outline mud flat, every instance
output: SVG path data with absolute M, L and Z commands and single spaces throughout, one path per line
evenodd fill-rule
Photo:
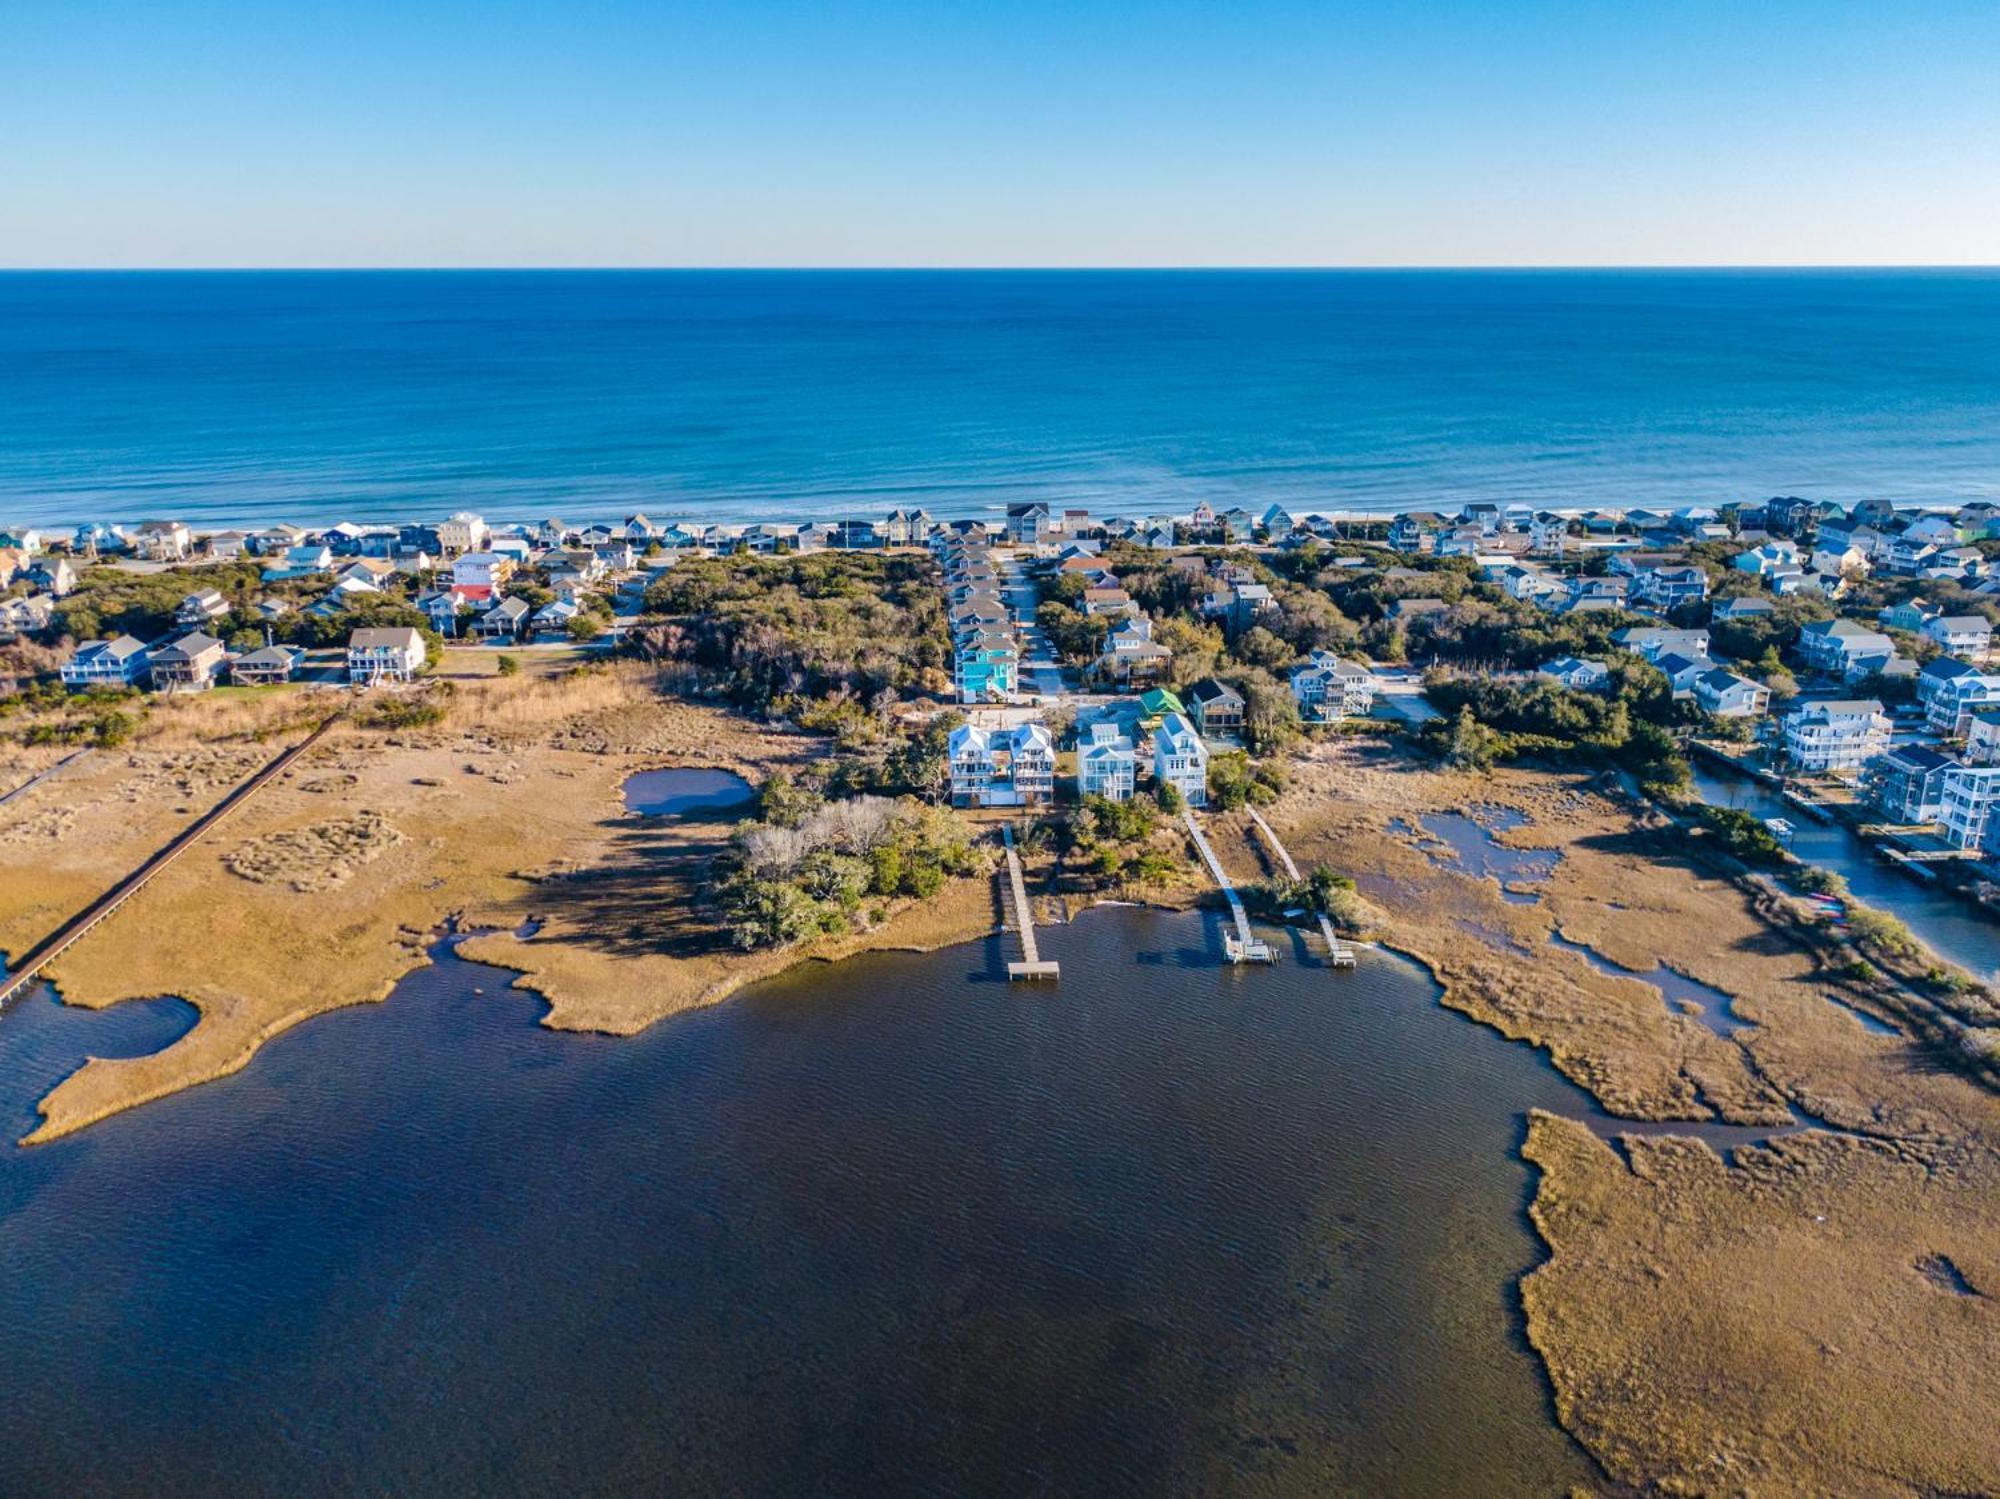
M 636 772 L 683 764 L 732 771 L 754 784 L 779 767 L 795 771 L 820 752 L 820 740 L 757 726 L 716 710 L 658 699 L 644 673 L 629 670 L 578 683 L 506 678 L 455 694 L 443 724 L 402 733 L 343 726 L 68 955 L 49 974 L 69 1003 L 101 1008 L 135 996 L 181 995 L 201 1012 L 189 1034 L 152 1056 L 91 1060 L 47 1095 L 33 1141 L 52 1139 L 113 1113 L 240 1069 L 268 1038 L 320 1013 L 383 998 L 403 974 L 424 963 L 426 938 L 448 920 L 495 930 L 468 943 L 468 954 L 521 969 L 520 984 L 547 999 L 549 1027 L 629 1033 L 802 960 L 878 947 L 935 947 L 982 933 L 992 921 L 985 881 L 967 879 L 926 905 L 893 906 L 878 929 L 784 952 L 744 955 L 726 951 L 701 900 L 704 876 L 734 816 L 643 817 L 624 808 L 621 787 Z M 109 885 L 270 756 L 270 744 L 247 741 L 191 749 L 143 743 L 24 796 L 0 837 L 0 948 L 18 952 Z
M 1540 1171 L 1532 1213 L 1552 1257 L 1523 1283 L 1528 1333 L 1549 1374 L 1561 1421 L 1617 1482 L 1664 1493 L 1925 1494 L 2000 1492 L 2000 1446 L 1990 1414 L 2000 1407 L 2000 1100 L 1912 1038 L 1859 1022 L 1814 954 L 1761 917 L 1753 892 L 1688 858 L 1684 843 L 1581 778 L 1522 772 L 1475 778 L 1417 769 L 1385 750 L 1351 742 L 1321 747 L 1295 764 L 1291 791 L 1272 815 L 1299 854 L 1351 874 L 1388 915 L 1382 940 L 1423 960 L 1445 985 L 1443 1003 L 1547 1052 L 1558 1068 L 1623 1118 L 1778 1125 L 1799 1113 L 1825 1126 L 1719 1155 L 1704 1142 L 1646 1130 L 1602 1140 L 1583 1124 L 1536 1114 L 1523 1152 Z M 1731 1024 L 1719 1030 L 1664 998 L 1646 976 L 1662 969 L 1730 997 Z M 1560 851 L 1546 879 L 1514 880 L 1518 862 L 1463 854 L 1469 824 L 1502 849 Z

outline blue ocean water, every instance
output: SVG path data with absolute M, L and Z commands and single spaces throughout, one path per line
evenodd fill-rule
M 1624 272 L 669 272 L 23 273 L 0 275 L 0 519 L 28 522 L 179 515 L 199 524 L 390 519 L 476 508 L 493 518 L 591 518 L 631 511 L 701 520 L 824 516 L 919 503 L 940 514 L 978 513 L 1020 498 L 1059 500 L 1105 513 L 1185 508 L 1195 501 L 1384 510 L 1477 498 L 1582 505 L 1712 503 L 1785 494 L 1932 502 L 2000 495 L 2000 271 Z

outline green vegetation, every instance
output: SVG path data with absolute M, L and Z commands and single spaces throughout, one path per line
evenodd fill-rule
M 1224 810 L 1237 810 L 1249 805 L 1262 806 L 1271 804 L 1283 789 L 1285 779 L 1282 764 L 1273 761 L 1253 762 L 1247 753 L 1237 750 L 1213 753 L 1210 760 L 1208 780 L 1211 806 Z
M 1418 740 L 1444 763 L 1460 769 L 1484 769 L 1497 761 L 1543 757 L 1615 767 L 1632 772 L 1648 794 L 1676 798 L 1690 782 L 1690 771 L 1671 728 L 1676 711 L 1665 676 L 1648 664 L 1623 654 L 1613 664 L 1611 681 L 1602 692 L 1578 692 L 1546 679 L 1518 682 L 1434 673 L 1426 680 L 1426 695 L 1442 716 L 1422 728 Z
M 1757 817 L 1739 809 L 1720 807 L 1703 807 L 1700 812 L 1700 824 L 1733 855 L 1747 864 L 1764 867 L 1781 867 L 1790 860 L 1786 850 Z
M 1085 892 L 1122 885 L 1140 886 L 1158 884 L 1170 879 L 1183 865 L 1180 837 L 1162 818 L 1157 802 L 1140 796 L 1121 803 L 1091 795 L 1063 823 L 1058 837 L 1064 853 L 1067 882 L 1072 889 Z
M 846 740 L 865 742 L 888 731 L 882 719 L 901 698 L 949 690 L 949 644 L 942 598 L 929 559 L 903 554 L 824 552 L 787 557 L 734 556 L 685 560 L 647 590 L 642 621 L 631 631 L 631 648 L 643 657 L 682 665 L 689 688 L 718 694 L 750 712 L 787 717 Z
M 759 821 L 740 824 L 724 862 L 716 894 L 735 945 L 744 949 L 788 946 L 818 936 L 873 925 L 873 914 L 863 910 L 866 901 L 903 897 L 924 900 L 937 894 L 948 876 L 974 873 L 980 863 L 960 823 L 951 813 L 913 801 L 867 796 L 832 802 L 776 776 L 764 792 Z

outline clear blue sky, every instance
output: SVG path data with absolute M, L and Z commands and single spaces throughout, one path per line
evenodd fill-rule
M 0 265 L 908 265 L 2000 263 L 2000 5 L 1993 0 L 1520 0 L 1489 4 L 1324 0 L 701 0 L 6 0 L 0 7 Z

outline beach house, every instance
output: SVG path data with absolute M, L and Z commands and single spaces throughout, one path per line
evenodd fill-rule
M 1321 722 L 1366 715 L 1372 708 L 1376 683 L 1366 666 L 1342 659 L 1333 652 L 1323 649 L 1315 652 L 1291 674 L 1290 686 L 1302 719 Z
M 436 526 L 439 549 L 448 555 L 477 551 L 485 547 L 490 531 L 483 518 L 471 512 L 458 512 Z
M 1986 663 L 1991 653 L 1993 632 L 1991 623 L 1982 615 L 1939 615 L 1926 620 L 1921 629 L 1921 634 L 1938 645 L 1945 654 L 1975 663 Z
M 1207 777 L 1209 754 L 1207 747 L 1188 719 L 1179 713 L 1168 713 L 1153 736 L 1154 774 L 1158 784 L 1173 787 L 1192 807 L 1205 807 L 1207 803 Z
M 1871 699 L 1821 701 L 1799 707 L 1784 719 L 1784 742 L 1788 760 L 1796 771 L 1812 774 L 1855 771 L 1888 748 L 1891 725 L 1879 701 Z
M 227 651 L 222 641 L 202 631 L 195 631 L 154 649 L 149 660 L 150 684 L 157 690 L 170 692 L 207 689 L 213 686 L 227 659 Z
M 1854 620 L 1834 619 L 1810 623 L 1802 629 L 1797 644 L 1798 657 L 1807 667 L 1846 678 L 1869 669 L 1868 663 L 1885 660 L 1895 654 L 1894 642 L 1886 635 Z
M 1133 743 L 1116 722 L 1100 720 L 1091 724 L 1080 737 L 1076 754 L 1079 796 L 1097 796 L 1118 802 L 1129 801 L 1135 790 L 1137 755 Z
M 147 674 L 150 647 L 129 635 L 122 635 L 113 639 L 86 642 L 79 646 L 71 658 L 60 667 L 59 676 L 66 687 L 72 690 L 133 685 Z
M 346 657 L 346 668 L 349 681 L 358 685 L 408 681 L 422 669 L 427 658 L 423 637 L 414 626 L 357 628 L 350 636 Z
M 1610 678 L 1609 667 L 1600 660 L 1567 656 L 1546 663 L 1537 669 L 1535 676 L 1553 681 L 1566 688 L 1579 691 L 1597 691 L 1608 685 Z
M 1054 755 L 1053 742 L 1046 726 L 1038 721 L 995 727 L 966 723 L 953 730 L 946 742 L 952 805 L 962 808 L 1005 807 L 1048 805 L 1053 799 Z
M 1697 676 L 1692 685 L 1693 700 L 1701 712 L 1717 718 L 1761 717 L 1768 711 L 1771 695 L 1769 688 L 1751 679 L 1713 665 Z
M 1189 716 L 1204 738 L 1229 743 L 1237 742 L 1243 733 L 1246 704 L 1242 696 L 1226 684 L 1212 677 L 1197 682 L 1187 693 Z
M 2000 811 L 2000 764 L 1977 766 L 1960 766 L 1946 773 L 1940 817 L 1947 839 L 1959 849 L 2000 852 Z
M 295 646 L 272 645 L 232 658 L 228 668 L 231 681 L 237 685 L 250 686 L 278 685 L 290 682 L 304 661 L 306 654 Z
M 1929 746 L 1911 745 L 1890 748 L 1870 761 L 1863 767 L 1862 782 L 1870 799 L 1892 823 L 1907 825 L 1934 823 L 1942 820 L 1947 773 L 1957 768 L 1960 762 Z

